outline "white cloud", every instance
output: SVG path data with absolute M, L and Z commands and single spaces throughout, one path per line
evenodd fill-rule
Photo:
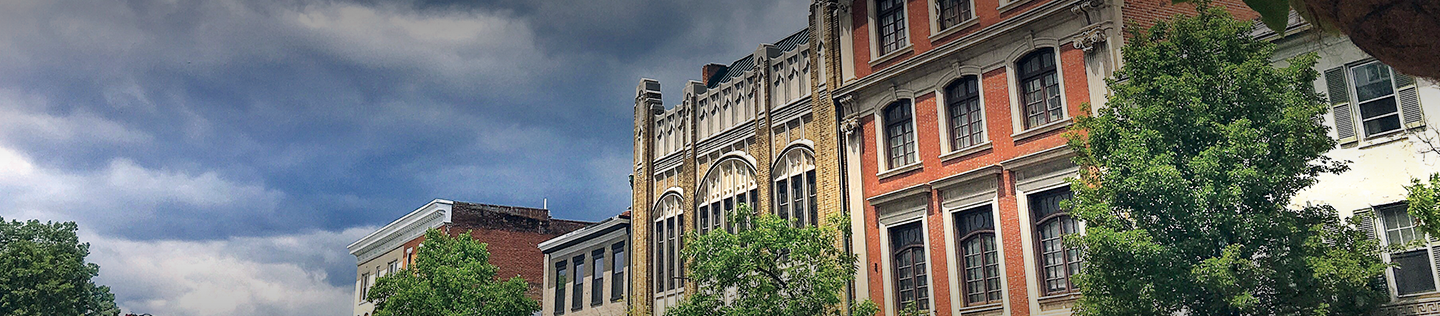
M 96 282 L 110 287 L 117 296 L 117 303 L 126 312 L 181 316 L 197 315 L 259 315 L 274 316 L 297 315 L 347 315 L 352 309 L 353 286 L 347 284 L 336 286 L 328 278 L 354 279 L 347 275 L 329 275 L 337 270 L 325 271 L 327 267 L 340 267 L 338 271 L 342 274 L 347 266 L 353 274 L 354 257 L 345 252 L 345 245 L 372 231 L 375 227 L 360 227 L 337 232 L 319 231 L 302 234 L 247 238 L 234 238 L 217 241 L 135 241 L 106 238 L 88 234 L 83 239 L 92 244 L 90 261 L 100 264 L 101 272 Z

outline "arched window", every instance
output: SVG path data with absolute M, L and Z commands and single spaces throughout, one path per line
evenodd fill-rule
M 667 293 L 673 291 L 683 291 L 683 282 L 678 281 L 683 278 L 684 266 L 679 262 L 680 258 L 678 251 L 683 248 L 681 241 L 683 234 L 683 213 L 681 195 L 673 193 L 663 195 L 656 205 L 653 212 L 656 219 L 653 223 L 654 243 L 654 275 L 656 293 Z
M 813 153 L 809 148 L 801 147 L 796 147 L 789 150 L 778 159 L 772 171 L 774 199 L 774 210 L 776 215 L 783 219 L 792 220 L 796 226 L 811 225 L 816 225 L 818 221 L 816 190 L 815 159 Z
M 950 84 L 944 89 L 949 119 L 951 142 L 951 150 L 957 150 L 981 144 L 984 140 L 984 123 L 977 78 L 973 76 L 967 76 Z
M 960 247 L 960 261 L 963 268 L 959 270 L 965 306 L 975 306 L 1001 302 L 1001 286 L 998 254 L 996 246 L 992 210 L 988 205 L 961 212 L 955 213 L 954 224 L 955 222 L 957 243 Z
M 734 232 L 736 227 L 727 220 L 729 213 L 735 210 L 742 204 L 750 205 L 753 212 L 755 203 L 758 199 L 756 195 L 757 191 L 754 168 L 743 159 L 733 157 L 721 159 L 711 167 L 697 187 L 697 230 L 701 235 L 717 229 L 724 229 L 730 232 Z
M 1074 291 L 1071 276 L 1078 273 L 1081 265 L 1078 248 L 1066 247 L 1063 243 L 1063 236 L 1075 233 L 1079 230 L 1077 221 L 1060 207 L 1060 202 L 1074 196 L 1067 186 L 1030 195 L 1029 204 L 1035 223 L 1035 227 L 1040 254 L 1038 258 L 1043 282 L 1042 288 L 1045 295 L 1058 294 Z
M 897 310 L 903 310 L 912 304 L 923 310 L 929 310 L 928 289 L 928 282 L 923 229 L 919 222 L 915 222 L 898 226 L 890 230 L 892 261 L 894 272 L 894 285 L 896 289 L 896 298 Z
M 888 168 L 898 168 L 916 162 L 916 151 L 914 129 L 912 123 L 912 114 L 910 100 L 900 100 L 886 107 L 883 111 L 885 142 L 888 164 Z
M 1064 116 L 1063 108 L 1061 104 L 1061 94 L 1056 67 L 1057 64 L 1053 48 L 1045 48 L 1031 53 L 1020 60 L 1017 65 L 1021 96 L 1021 102 L 1025 116 L 1024 125 L 1026 129 L 1061 120 Z

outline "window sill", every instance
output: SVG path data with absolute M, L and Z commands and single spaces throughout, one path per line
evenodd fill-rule
M 1011 135 L 1012 141 L 1017 141 L 1067 127 L 1073 124 L 1073 120 L 1067 117 L 1059 121 L 1053 122 Z
M 1002 310 L 1004 307 L 1002 302 L 996 302 L 982 305 L 961 307 L 957 311 L 957 315 L 962 315 L 974 313 L 979 313 L 983 312 L 992 311 Z
M 940 156 L 940 161 L 946 161 L 961 157 L 967 156 L 973 154 L 992 148 L 994 143 L 987 141 L 981 144 L 972 146 L 959 150 L 954 151 Z
M 912 171 L 922 169 L 922 165 L 920 161 L 918 161 L 913 163 L 881 172 L 876 175 L 878 179 L 884 179 L 893 176 Z
M 1368 136 L 1359 142 L 1359 150 L 1382 145 L 1408 138 L 1409 134 L 1405 133 L 1405 129 L 1396 129 L 1396 130 L 1384 132 L 1373 136 Z
M 1079 291 L 1073 291 L 1059 294 L 1055 294 L 1047 296 L 1043 296 L 1037 299 L 1037 302 L 1043 304 L 1063 302 L 1073 300 L 1079 299 Z
M 997 11 L 1004 13 L 1004 12 L 1015 8 L 1027 3 L 1032 0 L 1015 0 L 1008 3 L 1002 5 L 997 8 Z
M 873 67 L 893 59 L 899 56 L 913 51 L 913 44 L 907 44 L 906 46 L 889 53 L 880 56 L 869 61 L 869 65 Z
M 950 27 L 944 30 L 937 32 L 928 38 L 933 42 L 958 32 L 971 26 L 977 25 L 979 21 L 977 17 L 973 17 L 966 21 Z

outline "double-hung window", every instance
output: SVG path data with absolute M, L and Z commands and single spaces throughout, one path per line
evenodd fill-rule
M 572 299 L 572 310 L 580 310 L 583 305 L 583 299 L 585 263 L 585 257 L 583 254 L 573 258 L 575 278 L 574 276 Z
M 1079 249 L 1074 247 L 1066 247 L 1063 242 L 1063 236 L 1079 232 L 1078 222 L 1060 206 L 1060 202 L 1074 196 L 1067 186 L 1030 195 L 1029 202 L 1035 225 L 1039 252 L 1040 250 L 1039 262 L 1043 292 L 1047 295 L 1070 293 L 1075 290 L 1071 278 L 1074 274 L 1078 274 L 1081 266 Z
M 938 0 L 937 4 L 939 7 L 938 14 L 939 30 L 945 30 L 967 21 L 973 18 L 973 12 L 971 8 L 971 0 Z
M 1019 80 L 1024 117 L 1024 128 L 1028 129 L 1062 120 L 1064 116 L 1055 55 L 1053 48 L 1045 48 L 1027 55 L 1018 62 Z
M 591 306 L 601 305 L 604 301 L 603 296 L 604 290 L 603 286 L 605 257 L 605 249 L 601 248 L 602 249 L 597 249 L 592 252 L 592 260 L 593 268 L 591 290 Z
M 886 153 L 888 168 L 892 169 L 902 167 L 916 162 L 917 158 L 914 129 L 912 123 L 913 119 L 910 100 L 900 100 L 885 108 L 883 112 Z
M 1386 244 L 1395 249 L 1402 249 L 1389 254 L 1390 261 L 1393 265 L 1391 269 L 1397 295 L 1406 295 L 1433 292 L 1436 288 L 1430 250 L 1424 243 L 1426 234 L 1416 229 L 1414 220 L 1407 212 L 1408 204 L 1400 203 L 1380 207 L 1376 209 L 1380 217 L 1383 228 Z
M 360 280 L 359 302 L 364 302 L 368 301 L 367 297 L 370 284 L 370 273 L 365 273 L 360 276 Z
M 967 76 L 949 85 L 944 89 L 949 119 L 951 150 L 958 150 L 981 144 L 984 140 L 984 129 L 982 109 L 980 105 L 978 86 L 978 79 L 974 76 Z
M 959 270 L 965 306 L 977 306 L 1001 302 L 1001 287 L 998 251 L 996 247 L 992 210 L 990 206 L 983 206 L 955 213 L 954 220 L 958 245 L 960 245 L 960 262 L 963 269 Z
M 917 222 L 898 226 L 890 229 L 892 263 L 893 267 L 893 281 L 895 287 L 897 310 L 904 310 L 909 307 L 913 306 L 922 310 L 929 310 L 927 262 L 923 227 Z
M 880 56 L 897 51 L 907 45 L 906 34 L 906 23 L 904 5 L 904 0 L 877 0 L 877 10 L 876 10 L 878 22 L 879 44 Z
M 1424 124 L 1414 78 L 1394 71 L 1388 66 L 1377 61 L 1369 61 L 1347 66 L 1336 67 L 1325 71 L 1324 76 L 1338 140 L 1343 144 L 1408 128 L 1417 127 Z
M 627 265 L 627 260 L 624 241 L 612 245 L 611 286 L 611 292 L 610 299 L 613 301 L 620 301 L 626 291 L 625 284 L 625 273 Z
M 554 315 L 563 315 L 565 312 L 566 288 L 568 280 L 567 269 L 568 265 L 567 261 L 562 261 L 555 263 L 555 269 L 556 273 L 554 279 Z

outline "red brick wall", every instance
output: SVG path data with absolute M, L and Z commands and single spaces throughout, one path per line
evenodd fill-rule
M 1004 11 L 998 10 L 1000 0 L 975 0 L 974 13 L 978 20 L 977 24 L 947 36 L 931 40 L 930 21 L 931 0 L 906 0 L 906 32 L 913 51 L 871 66 L 870 59 L 880 52 L 871 50 L 870 10 L 873 0 L 853 0 L 851 12 L 852 38 L 854 45 L 854 60 L 857 77 L 863 77 L 893 65 L 991 25 L 998 23 L 1049 2 L 1058 0 L 1033 0 Z
M 1193 15 L 1197 13 L 1192 3 L 1172 4 L 1172 0 L 1131 0 L 1125 2 L 1121 10 L 1126 29 L 1147 29 L 1154 25 L 1156 21 L 1172 17 L 1176 15 Z M 1223 7 L 1238 19 L 1243 20 L 1253 20 L 1259 17 L 1258 13 L 1248 8 L 1242 0 L 1213 0 L 1212 5 Z
M 864 196 L 868 198 L 996 164 L 1006 160 L 1065 145 L 1064 129 L 1049 132 L 1017 141 L 1012 139 L 1013 129 L 1010 83 L 1006 69 L 1000 68 L 981 75 L 987 136 L 992 145 L 991 149 L 945 161 L 940 160 L 942 145 L 939 130 L 945 121 L 938 115 L 936 94 L 931 90 L 914 98 L 917 151 L 922 165 L 922 169 L 881 179 L 877 177 L 880 159 L 876 139 L 879 128 L 872 115 L 860 118 L 863 146 L 860 154 Z M 1022 249 L 1020 223 L 1011 174 L 1005 171 L 995 181 L 1001 181 L 997 194 L 999 201 L 995 212 L 1001 222 L 1000 232 L 1004 245 L 1006 274 L 1011 315 L 1026 315 L 1030 314 L 1027 287 L 1034 282 L 1026 279 L 1026 269 Z M 929 259 L 934 308 L 942 315 L 948 315 L 952 307 L 950 292 L 960 290 L 949 288 L 950 269 L 946 249 L 952 242 L 945 239 L 944 217 L 948 215 L 941 210 L 939 191 L 932 193 L 927 219 L 927 237 L 930 242 Z M 1090 99 L 1083 52 L 1069 43 L 1062 43 L 1058 48 L 1067 114 L 1071 117 L 1081 115 L 1080 105 Z M 890 257 L 879 250 L 883 232 L 875 225 L 865 225 L 864 230 L 871 266 L 866 267 L 874 277 L 870 278 L 870 298 L 882 307 L 889 306 L 884 297 L 886 290 L 879 262 Z M 878 209 L 872 206 L 865 214 L 867 223 L 878 223 Z

